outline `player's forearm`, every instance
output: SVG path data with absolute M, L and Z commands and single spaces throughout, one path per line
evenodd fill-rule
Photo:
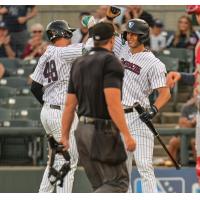
M 69 135 L 71 126 L 74 118 L 75 111 L 68 107 L 65 107 L 62 118 L 62 137 L 64 137 L 68 139 L 69 139 Z
M 69 139 L 69 136 L 72 123 L 74 119 L 75 110 L 78 102 L 77 101 L 76 96 L 73 94 L 68 94 L 66 98 L 67 99 L 62 117 L 62 127 L 61 131 L 62 133 L 62 137 Z
M 165 88 L 159 88 L 158 91 L 159 94 L 154 104 L 158 110 L 162 108 L 169 100 L 171 97 L 170 91 L 168 87 L 163 87 Z

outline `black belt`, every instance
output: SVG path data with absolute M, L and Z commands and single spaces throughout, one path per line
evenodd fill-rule
M 97 122 L 102 123 L 106 125 L 114 123 L 112 121 L 112 120 L 107 119 L 103 119 L 95 118 L 84 116 L 80 116 L 79 119 L 79 121 L 84 123 L 87 124 L 95 124 Z
M 50 108 L 54 109 L 61 110 L 61 106 L 55 105 L 50 104 Z
M 125 108 L 124 111 L 125 113 L 129 113 L 134 111 L 134 108 L 132 107 L 128 108 Z

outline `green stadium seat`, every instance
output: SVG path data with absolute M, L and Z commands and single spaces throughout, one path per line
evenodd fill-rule
M 0 58 L 0 61 L 7 69 L 12 68 L 16 68 L 16 69 L 20 67 L 20 59 L 16 58 L 11 59 L 6 57 L 2 57 L 4 58 Z
M 16 109 L 31 108 L 40 107 L 40 105 L 38 101 L 32 96 L 16 96 L 16 97 L 1 99 L 0 102 L 0 106 L 4 108 Z
M 14 88 L 5 86 L 4 87 L 0 87 L 0 98 L 4 98 L 16 96 L 17 92 L 18 91 Z
M 167 72 L 172 71 L 178 71 L 179 66 L 179 62 L 178 58 L 173 58 L 168 56 L 162 55 L 158 55 L 158 58 L 165 64 Z
M 17 76 L 25 77 L 29 77 L 29 75 L 33 72 L 33 68 L 31 65 L 30 67 L 26 67 L 17 69 L 17 73 L 16 71 Z
M 1 121 L 1 127 L 9 127 L 7 128 L 12 127 L 37 127 L 38 125 L 39 124 L 35 121 L 31 120 L 15 119 L 11 119 L 13 120 L 5 120 Z
M 193 61 L 194 57 L 194 53 L 193 50 L 182 48 L 169 48 L 164 50 L 163 50 L 160 54 L 174 58 L 177 58 L 179 61 L 179 71 L 183 71 L 192 72 L 194 69 Z
M 9 120 L 11 120 L 13 115 L 13 114 L 12 110 L 3 108 L 0 108 L 0 121 Z
M 27 82 L 27 78 L 23 77 L 6 77 L 8 78 L 4 78 L 0 80 L 0 86 L 7 86 L 15 88 L 23 88 L 28 87 Z

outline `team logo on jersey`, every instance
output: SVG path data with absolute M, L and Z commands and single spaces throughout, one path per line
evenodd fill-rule
M 131 29 L 133 27 L 135 23 L 131 21 L 131 22 L 128 23 L 128 27 Z
M 141 67 L 124 59 L 125 58 L 121 58 L 121 61 L 125 68 L 126 69 L 127 69 L 133 72 L 138 75 L 140 74 L 141 68 Z

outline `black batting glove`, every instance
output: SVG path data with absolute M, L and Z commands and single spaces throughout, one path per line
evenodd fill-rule
M 139 115 L 140 119 L 145 123 L 149 122 L 152 118 L 153 120 L 153 117 L 157 114 L 158 110 L 155 105 L 152 105 L 148 110 Z

